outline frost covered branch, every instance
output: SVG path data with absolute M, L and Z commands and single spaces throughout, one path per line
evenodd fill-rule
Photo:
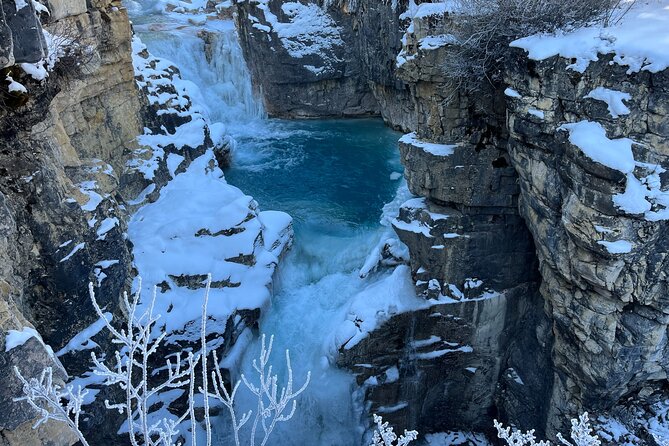
M 125 394 L 124 401 L 111 403 L 106 399 L 105 404 L 108 409 L 114 409 L 126 415 L 130 441 L 133 446 L 139 446 L 141 439 L 146 446 L 173 444 L 172 439 L 178 433 L 177 426 L 188 417 L 194 419 L 192 398 L 188 411 L 176 421 L 163 419 L 157 423 L 149 424 L 149 400 L 160 392 L 169 389 L 181 388 L 192 383 L 195 368 L 200 359 L 189 352 L 185 358 L 182 352 L 177 352 L 172 359 L 166 359 L 167 378 L 157 384 L 152 384 L 148 378 L 152 376 L 150 358 L 159 348 L 166 334 L 163 332 L 156 337 L 152 336 L 153 328 L 161 316 L 154 314 L 156 291 L 155 286 L 149 303 L 145 311 L 140 311 L 141 279 L 137 291 L 131 300 L 124 292 L 123 301 L 127 316 L 126 328 L 117 330 L 104 315 L 103 311 L 96 300 L 93 285 L 89 283 L 89 292 L 94 308 L 114 337 L 112 342 L 121 346 L 115 353 L 115 365 L 110 367 L 92 352 L 92 358 L 96 367 L 94 373 L 105 378 L 105 385 L 110 386 L 118 384 Z M 203 313 L 206 313 L 206 306 L 203 306 Z
M 570 435 L 571 441 L 564 438 L 562 434 L 558 433 L 557 437 L 561 444 L 568 446 L 600 446 L 601 442 L 597 435 L 592 433 L 592 429 L 589 422 L 588 412 L 579 415 L 579 419 L 571 419 L 571 430 Z M 505 441 L 508 446 L 551 446 L 551 442 L 547 441 L 541 441 L 537 442 L 533 430 L 524 433 L 504 426 L 496 420 L 494 420 L 494 425 L 497 430 L 499 438 Z
M 79 428 L 79 422 L 84 398 L 89 392 L 78 387 L 76 391 L 70 386 L 61 387 L 53 382 L 53 371 L 51 367 L 44 368 L 39 378 L 24 378 L 16 366 L 14 372 L 23 385 L 23 396 L 13 399 L 17 402 L 23 401 L 29 404 L 40 417 L 32 428 L 36 428 L 50 420 L 66 423 L 77 436 L 82 445 L 89 446 Z
M 388 422 L 384 422 L 381 416 L 374 414 L 373 417 L 376 427 L 373 436 L 373 443 L 369 446 L 405 446 L 412 441 L 416 440 L 418 436 L 418 432 L 414 430 L 410 431 L 405 430 L 403 435 L 398 438 L 394 432 L 394 428 L 390 426 Z
M 259 381 L 258 385 L 250 382 L 244 374 L 240 376 L 245 385 L 257 398 L 257 408 L 251 432 L 251 446 L 255 446 L 255 440 L 259 422 L 262 427 L 264 434 L 261 446 L 265 446 L 271 434 L 277 423 L 288 421 L 293 417 L 296 410 L 296 398 L 307 388 L 312 373 L 308 372 L 305 382 L 297 391 L 293 391 L 293 374 L 289 351 L 285 352 L 288 376 L 286 386 L 279 390 L 278 381 L 278 376 L 272 374 L 272 366 L 268 366 L 273 344 L 274 336 L 270 337 L 268 346 L 264 333 L 261 339 L 261 351 L 258 360 L 253 359 L 253 368 L 258 373 Z M 290 411 L 286 415 L 284 411 L 290 406 Z
M 160 380 L 151 358 L 160 348 L 167 333 L 155 329 L 160 316 L 155 314 L 156 287 L 147 305 L 141 305 L 139 290 L 131 298 L 125 292 L 123 298 L 126 319 L 124 328 L 114 327 L 106 316 L 96 299 L 93 285 L 89 283 L 89 294 L 96 312 L 112 335 L 112 343 L 119 345 L 114 355 L 114 365 L 109 365 L 93 353 L 94 373 L 104 378 L 104 386 L 120 386 L 124 396 L 121 401 L 105 401 L 106 408 L 125 414 L 130 443 L 134 446 L 180 446 L 180 427 L 185 424 L 191 431 L 190 445 L 197 446 L 196 432 L 199 425 L 195 416 L 195 383 L 198 364 L 202 374 L 202 384 L 197 390 L 204 398 L 204 426 L 207 446 L 212 446 L 212 431 L 209 402 L 210 398 L 226 407 L 231 417 L 236 446 L 240 446 L 240 432 L 251 418 L 253 410 L 237 416 L 235 405 L 235 399 L 242 383 L 259 399 L 251 433 L 250 445 L 254 446 L 259 429 L 263 431 L 260 445 L 265 446 L 276 425 L 291 419 L 296 412 L 296 399 L 310 383 L 310 372 L 304 384 L 296 391 L 293 387 L 293 374 L 289 352 L 286 350 L 287 381 L 285 387 L 280 387 L 278 375 L 272 374 L 272 367 L 269 363 L 273 341 L 272 336 L 267 346 L 263 334 L 259 358 L 253 361 L 254 370 L 258 373 L 258 384 L 244 376 L 229 390 L 219 366 L 218 356 L 215 350 L 211 351 L 213 366 L 210 371 L 207 360 L 209 355 L 206 338 L 207 308 L 212 279 L 209 274 L 206 285 L 205 298 L 202 307 L 200 343 L 201 350 L 198 354 L 177 352 L 167 356 L 165 366 L 160 368 Z M 23 396 L 15 400 L 26 401 L 41 416 L 35 427 L 49 420 L 65 422 L 85 446 L 89 446 L 80 429 L 79 420 L 87 391 L 79 389 L 75 392 L 70 385 L 64 389 L 53 383 L 52 368 L 46 368 L 39 379 L 26 380 L 16 369 L 17 375 L 23 384 Z M 150 422 L 150 410 L 154 397 L 164 390 L 188 388 L 188 407 L 182 416 Z M 210 376 L 213 389 L 209 389 Z M 138 289 L 142 288 L 140 279 Z

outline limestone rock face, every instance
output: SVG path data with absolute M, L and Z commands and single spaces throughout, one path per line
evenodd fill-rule
M 587 121 L 601 125 L 609 139 L 632 138 L 635 161 L 646 164 L 638 167 L 633 174 L 642 178 L 660 169 L 656 184 L 650 182 L 648 187 L 666 190 L 669 180 L 665 170 L 669 169 L 668 135 L 669 115 L 664 98 L 669 90 L 669 78 L 666 71 L 655 74 L 645 72 L 628 74 L 626 69 L 606 58 L 591 64 L 583 74 L 564 69 L 569 62 L 557 57 L 540 62 L 529 61 L 520 53 L 509 68 L 507 82 L 520 96 L 508 100 L 511 159 L 521 179 L 520 210 L 535 238 L 543 279 L 542 292 L 549 315 L 553 320 L 556 384 L 552 401 L 554 419 L 583 408 L 606 409 L 627 398 L 644 401 L 665 384 L 669 367 L 665 338 L 667 330 L 667 273 L 668 261 L 667 222 L 628 212 L 616 205 L 614 197 L 626 191 L 628 181 L 623 173 L 593 161 L 578 147 L 570 142 L 570 132 L 558 129 L 565 124 Z M 613 117 L 605 102 L 585 97 L 598 87 L 621 91 L 631 97 L 625 103 L 630 113 Z M 622 240 L 626 249 L 616 250 L 610 246 Z M 654 204 L 650 213 L 663 210 L 663 206 Z M 541 111 L 542 119 L 527 111 L 535 109 Z
M 397 61 L 397 73 L 410 90 L 417 121 L 408 127 L 416 130 L 400 139 L 399 146 L 409 190 L 418 197 L 404 203 L 392 226 L 410 251 L 410 265 L 417 293 L 429 301 L 431 309 L 410 312 L 393 317 L 361 343 L 341 352 L 341 364 L 351 368 L 358 376 L 373 411 L 386 414 L 396 426 L 430 432 L 449 430 L 491 430 L 493 413 L 501 413 L 519 425 L 541 426 L 547 416 L 543 401 L 550 393 L 552 378 L 535 374 L 537 369 L 551 369 L 549 323 L 544 315 L 538 290 L 539 278 L 534 242 L 518 210 L 520 187 L 507 149 L 508 135 L 504 123 L 504 100 L 496 90 L 486 87 L 471 96 L 461 93 L 445 72 L 440 61 L 452 55 L 449 45 L 426 47 L 419 42 L 431 36 L 443 35 L 452 24 L 449 17 L 428 16 L 413 19 Z M 392 381 L 385 376 L 397 369 Z M 372 364 L 368 369 L 355 364 Z
M 32 430 L 34 414 L 21 403 L 13 403 L 12 398 L 21 395 L 21 388 L 13 377 L 13 365 L 18 364 L 29 379 L 47 366 L 59 370 L 59 380 L 66 377 L 61 360 L 71 373 L 86 369 L 91 357 L 86 350 L 76 355 L 57 356 L 43 347 L 42 341 L 57 353 L 78 333 L 96 320 L 87 292 L 89 280 L 99 287 L 97 291 L 100 304 L 115 312 L 121 291 L 127 288 L 131 262 L 130 247 L 125 238 L 127 214 L 118 195 L 119 178 L 125 167 L 128 144 L 141 130 L 143 107 L 135 84 L 130 55 L 130 29 L 126 11 L 108 3 L 88 9 L 54 1 L 48 5 L 56 13 L 50 17 L 43 13 L 44 27 L 53 35 L 68 37 L 73 29 L 88 52 L 60 60 L 47 75 L 42 28 L 31 2 L 6 22 L 12 34 L 13 50 L 4 70 L 27 89 L 18 101 L 2 82 L 0 93 L 6 106 L 0 112 L 0 225 L 3 229 L 0 238 L 0 304 L 3 316 L 0 320 L 1 340 L 10 331 L 33 327 L 41 336 L 40 343 L 34 338 L 11 350 L 0 349 L 1 373 L 9 378 L 3 394 L 3 414 L 20 414 L 0 426 L 3 444 L 39 444 L 68 445 L 76 441 L 65 425 L 49 423 L 37 431 Z M 15 6 L 13 1 L 4 1 L 3 6 L 7 18 L 7 8 Z M 13 24 L 23 19 L 22 31 L 17 33 Z M 30 63 L 21 68 L 12 62 Z
M 36 14 L 35 8 L 32 2 L 16 2 L 12 0 L 4 0 L 0 5 L 3 11 L 0 17 L 0 36 L 3 36 L 2 43 L 3 48 L 0 52 L 0 69 L 15 63 L 29 62 L 34 63 L 43 58 L 48 52 L 39 19 Z
M 12 330 L 35 329 L 42 337 L 5 352 L 0 344 L 0 372 L 11 377 L 14 364 L 31 363 L 24 371 L 28 379 L 46 367 L 58 368 L 60 380 L 81 375 L 90 368 L 90 349 L 111 358 L 115 349 L 106 330 L 99 331 L 88 345 L 72 345 L 75 336 L 99 320 L 88 297 L 88 283 L 92 281 L 98 303 L 118 321 L 125 319 L 119 300 L 138 272 L 133 267 L 133 246 L 129 240 L 129 216 L 141 206 L 157 201 L 164 186 L 198 159 L 197 171 L 190 172 L 195 179 L 209 178 L 203 188 L 213 185 L 222 188 L 220 212 L 230 218 L 233 211 L 239 213 L 236 223 L 223 228 L 218 220 L 207 226 L 194 217 L 192 233 L 184 242 L 192 244 L 206 236 L 223 247 L 244 245 L 244 253 L 236 252 L 226 260 L 238 268 L 255 267 L 263 274 L 253 276 L 257 283 L 243 284 L 215 276 L 212 294 L 228 287 L 255 296 L 257 290 L 248 290 L 247 284 L 261 289 L 269 299 L 272 275 L 282 251 L 288 247 L 293 233 L 288 215 L 258 211 L 256 201 L 220 180 L 221 169 L 230 161 L 230 141 L 219 128 L 214 129 L 193 104 L 176 67 L 151 55 L 138 39 L 133 39 L 127 12 L 119 2 L 54 0 L 48 3 L 52 15 L 42 17 L 45 31 L 68 41 L 75 37 L 81 52 L 66 53 L 53 65 L 54 58 L 34 60 L 27 65 L 12 64 L 3 69 L 0 91 L 0 250 L 0 341 Z M 12 399 L 22 393 L 16 380 L 10 380 L 0 395 L 8 419 L 0 419 L 0 445 L 29 444 L 71 445 L 75 442 L 65 426 L 51 423 L 33 432 L 34 414 Z M 82 429 L 91 444 L 121 444 L 124 440 L 117 432 L 124 416 L 104 408 L 104 399 L 119 400 L 118 388 L 102 387 L 95 403 L 87 406 Z M 221 360 L 226 357 L 242 335 L 247 342 L 260 316 L 260 309 L 231 310 L 210 323 L 210 336 Z M 198 347 L 199 327 L 190 319 L 170 331 L 172 347 L 155 355 L 158 362 L 177 345 L 189 350 Z M 185 274 L 183 270 L 169 268 L 169 282 L 175 290 L 199 292 L 209 270 L 206 264 L 200 274 Z M 9 91 L 6 74 L 24 87 L 26 92 Z M 34 350 L 43 343 L 56 353 L 39 354 Z M 173 402 L 171 408 L 183 408 L 185 397 Z M 234 200 L 241 197 L 249 202 L 245 210 Z M 151 219 L 160 227 L 164 210 Z M 170 286 L 167 282 L 158 284 L 164 294 Z M 235 237 L 248 243 L 225 242 Z M 200 209 L 212 203 L 195 202 Z
M 409 87 L 395 75 L 395 57 L 401 46 L 402 33 L 399 24 L 400 5 L 394 9 L 389 2 L 366 0 L 355 2 L 329 2 L 329 8 L 316 1 L 301 2 L 299 8 L 294 1 L 289 6 L 280 0 L 264 0 L 256 2 L 238 2 L 236 21 L 245 58 L 250 69 L 256 90 L 263 98 L 267 112 L 272 116 L 298 117 L 351 116 L 381 114 L 388 123 L 395 127 L 411 129 L 415 119 L 413 104 Z

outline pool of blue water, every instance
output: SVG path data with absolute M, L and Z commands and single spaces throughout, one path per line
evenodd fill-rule
M 258 201 L 262 209 L 282 210 L 293 216 L 297 232 L 308 226 L 318 225 L 322 233 L 334 233 L 377 224 L 382 206 L 393 198 L 398 184 L 397 175 L 390 177 L 395 172 L 401 172 L 397 143 L 399 134 L 384 125 L 380 119 L 356 119 L 352 120 L 315 120 L 301 121 L 269 120 L 253 135 L 237 136 L 238 146 L 233 157 L 233 166 L 224 173 L 228 182 L 238 187 Z

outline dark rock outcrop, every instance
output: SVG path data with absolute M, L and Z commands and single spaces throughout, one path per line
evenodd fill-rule
M 318 1 L 301 2 L 302 8 L 286 9 L 282 0 L 238 1 L 236 21 L 241 45 L 257 91 L 263 97 L 266 109 L 271 116 L 292 117 L 320 117 L 361 116 L 380 113 L 390 125 L 409 130 L 415 121 L 413 104 L 409 87 L 395 75 L 395 56 L 400 49 L 402 32 L 399 25 L 399 8 L 393 9 L 388 2 L 369 0 L 353 2 L 334 2 L 327 8 L 321 8 Z
M 521 191 L 520 210 L 537 243 L 543 281 L 542 289 L 548 313 L 553 322 L 556 385 L 551 401 L 552 413 L 550 419 L 554 430 L 559 420 L 582 409 L 601 411 L 629 398 L 642 403 L 665 386 L 669 361 L 665 339 L 669 322 L 667 311 L 668 226 L 666 221 L 649 221 L 645 216 L 626 212 L 614 205 L 614 196 L 625 191 L 627 178 L 620 172 L 593 161 L 569 141 L 569 132 L 557 129 L 563 124 L 585 121 L 601 124 L 608 139 L 629 138 L 635 141 L 633 152 L 636 160 L 651 167 L 638 167 L 634 175 L 650 175 L 654 164 L 669 170 L 668 136 L 669 112 L 663 99 L 669 88 L 669 73 L 634 73 L 604 57 L 581 74 L 565 69 L 569 61 L 556 57 L 538 62 L 527 60 L 523 54 L 518 54 L 508 71 L 508 83 L 521 97 L 508 99 L 511 160 L 520 176 Z M 604 101 L 583 98 L 597 87 L 621 90 L 631 95 L 626 104 L 631 113 L 613 117 Z M 632 245 L 620 252 L 607 248 L 607 244 L 622 240 Z M 657 188 L 666 190 L 669 179 L 663 172 L 658 178 Z M 541 111 L 543 120 L 527 111 L 531 109 Z

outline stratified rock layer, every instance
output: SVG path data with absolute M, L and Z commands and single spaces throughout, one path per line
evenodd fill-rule
M 341 353 L 340 363 L 356 372 L 374 411 L 386 413 L 400 427 L 427 429 L 484 429 L 492 414 L 524 428 L 554 434 L 572 416 L 584 410 L 601 412 L 627 401 L 647 403 L 660 399 L 667 382 L 667 234 L 666 211 L 669 162 L 669 79 L 666 71 L 651 73 L 620 66 L 611 56 L 592 62 L 583 74 L 566 67 L 575 62 L 556 57 L 537 63 L 518 50 L 505 70 L 506 86 L 483 83 L 477 91 L 465 93 L 442 64 L 458 53 L 452 33 L 458 16 L 423 1 L 404 15 L 408 2 L 352 1 L 324 1 L 323 9 L 344 38 L 343 72 L 373 93 L 379 112 L 389 124 L 414 132 L 402 138 L 399 145 L 409 190 L 418 197 L 404 204 L 392 225 L 410 252 L 410 264 L 417 291 L 438 309 L 394 316 L 362 342 Z M 307 115 L 334 116 L 342 110 L 339 96 L 360 97 L 360 93 L 314 76 L 300 76 L 303 59 L 286 54 L 271 28 L 260 33 L 267 24 L 259 10 L 273 10 L 281 23 L 291 22 L 279 13 L 284 2 L 257 0 L 241 3 L 238 23 L 246 58 L 273 114 L 298 115 L 280 93 L 283 83 L 308 93 L 331 86 Z M 618 171 L 595 161 L 569 139 L 577 123 L 600 125 L 607 139 L 630 138 L 636 166 L 633 173 Z M 630 95 L 624 103 L 629 113 L 610 113 L 606 102 L 591 97 L 598 86 Z M 638 213 L 619 207 L 625 190 L 638 185 L 650 204 Z M 454 352 L 416 361 L 415 354 L 443 350 L 443 342 L 472 346 L 472 353 Z M 461 373 L 469 357 L 482 364 L 499 357 L 499 363 L 476 374 Z M 500 335 L 488 350 L 469 336 L 478 329 Z M 277 59 L 282 71 L 270 69 L 272 81 L 252 67 Z M 494 308 L 507 315 L 492 322 L 481 308 Z M 477 398 L 472 383 L 494 394 L 494 398 Z M 478 304 L 480 313 L 466 310 Z M 452 336 L 459 323 L 463 332 Z M 459 405 L 457 399 L 476 401 Z
M 521 179 L 520 210 L 537 243 L 543 281 L 542 290 L 553 323 L 556 384 L 551 402 L 553 422 L 584 408 L 602 410 L 629 398 L 641 402 L 666 385 L 669 362 L 666 339 L 668 323 L 667 281 L 669 242 L 667 238 L 669 227 L 666 221 L 649 221 L 645 216 L 626 213 L 614 203 L 614 196 L 626 190 L 626 176 L 620 172 L 595 162 L 569 140 L 569 131 L 559 130 L 562 124 L 586 121 L 601 124 L 608 139 L 631 138 L 634 142 L 633 150 L 636 161 L 669 169 L 669 111 L 666 100 L 669 84 L 669 73 L 631 73 L 605 56 L 581 74 L 565 68 L 570 62 L 558 57 L 536 62 L 517 54 L 517 62 L 509 67 L 507 81 L 520 97 L 508 99 L 511 159 Z M 628 113 L 613 118 L 605 102 L 585 97 L 598 86 L 629 94 Z M 630 243 L 631 248 L 618 252 L 606 246 L 619 241 Z M 667 190 L 669 176 L 664 172 L 658 176 L 660 189 Z M 636 175 L 646 175 L 645 168 L 639 166 Z M 539 110 L 543 118 L 531 113 L 527 110 Z

